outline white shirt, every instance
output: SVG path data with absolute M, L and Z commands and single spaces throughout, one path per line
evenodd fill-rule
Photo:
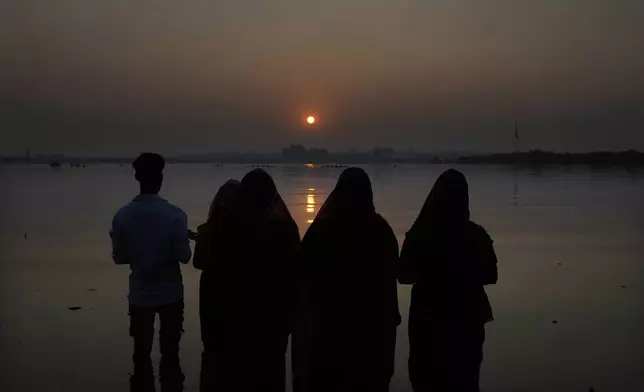
M 191 257 L 186 215 L 182 210 L 156 195 L 139 195 L 131 202 L 119 210 L 114 217 L 110 234 L 112 239 L 113 259 L 118 264 L 129 264 L 131 271 L 129 282 L 129 300 L 131 304 L 139 306 L 159 306 L 183 300 L 183 284 L 179 263 L 188 263 Z

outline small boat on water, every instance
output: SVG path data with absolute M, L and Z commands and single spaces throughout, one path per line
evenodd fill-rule
M 339 164 L 325 164 L 327 165 L 323 165 L 320 167 L 327 168 L 344 168 L 348 167 L 347 165 Z
M 56 168 L 61 167 L 61 163 L 58 161 L 52 161 L 48 163 L 51 168 Z

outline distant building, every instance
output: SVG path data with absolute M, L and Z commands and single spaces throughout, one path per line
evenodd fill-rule
M 331 155 L 327 149 L 319 149 L 315 148 L 308 150 L 302 145 L 296 144 L 298 145 L 291 145 L 283 149 L 281 153 L 282 159 L 288 162 L 327 162 Z
M 377 160 L 385 160 L 393 158 L 395 156 L 395 152 L 394 149 L 390 148 L 377 147 L 373 149 L 373 157 Z

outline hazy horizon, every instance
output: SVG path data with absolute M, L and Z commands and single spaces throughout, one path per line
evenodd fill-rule
M 394 149 L 397 158 L 413 155 L 419 158 L 423 156 L 446 157 L 460 157 L 514 153 L 530 153 L 536 151 L 559 154 L 586 154 L 607 152 L 616 154 L 634 151 L 644 155 L 644 151 L 634 149 L 612 150 L 567 151 L 534 149 L 521 149 L 509 151 L 443 150 L 419 150 L 412 148 Z M 208 156 L 221 157 L 238 155 L 242 157 L 247 156 L 282 156 L 282 148 L 273 150 L 248 150 L 192 151 L 164 154 L 165 158 L 208 158 Z M 155 151 L 143 149 L 137 152 L 125 153 L 98 153 L 91 154 L 67 153 L 59 151 L 44 152 L 29 150 L 29 158 L 34 159 L 44 158 L 95 159 L 133 159 L 141 153 Z M 327 149 L 323 147 L 313 147 L 303 146 L 310 150 L 327 150 L 328 154 L 351 155 L 360 156 L 373 153 L 375 148 L 390 148 L 387 146 L 375 146 L 371 148 L 363 148 Z M 21 159 L 27 156 L 27 149 L 22 151 L 0 154 L 0 158 Z
M 337 151 L 387 146 L 400 150 L 486 152 L 514 150 L 513 120 L 520 124 L 521 148 L 563 151 L 644 149 L 644 2 L 636 0 L 576 0 L 404 1 L 330 0 L 323 3 L 296 0 L 213 2 L 202 0 L 172 1 L 6 0 L 0 4 L 0 127 L 2 134 L 0 154 L 22 154 L 27 146 L 35 153 L 63 153 L 69 155 L 132 155 L 145 150 L 171 155 L 217 151 L 277 151 L 291 143 Z M 303 119 L 312 113 L 319 121 L 314 127 L 306 126 Z

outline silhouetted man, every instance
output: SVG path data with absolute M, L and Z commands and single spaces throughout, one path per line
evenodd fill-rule
M 134 373 L 130 380 L 132 389 L 138 391 L 154 391 L 154 375 L 150 356 L 153 344 L 155 316 L 159 313 L 160 323 L 159 341 L 162 358 L 159 371 L 162 391 L 182 390 L 184 378 L 179 359 L 179 346 L 183 323 L 183 290 L 182 277 L 179 263 L 186 263 L 191 259 L 186 214 L 157 195 L 163 181 L 164 158 L 157 154 L 143 153 L 133 163 L 135 177 L 140 185 L 140 194 L 131 202 L 119 210 L 113 220 L 111 234 L 115 264 L 130 264 L 129 295 L 130 334 L 134 340 Z

